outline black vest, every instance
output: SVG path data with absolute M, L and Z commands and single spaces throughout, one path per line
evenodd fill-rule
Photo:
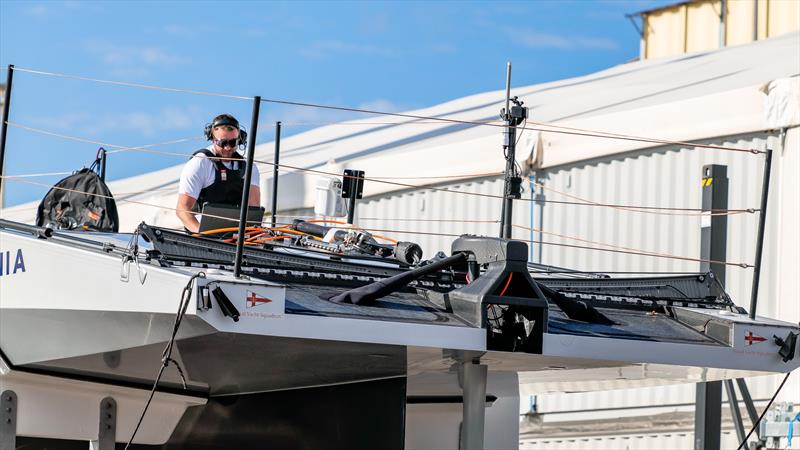
M 226 168 L 221 160 L 215 159 L 211 160 L 214 165 L 215 175 L 214 182 L 201 190 L 194 209 L 198 212 L 205 203 L 217 203 L 240 206 L 244 184 L 245 166 L 243 157 L 239 153 L 234 152 L 231 158 L 239 161 L 232 161 L 232 169 Z M 211 158 L 218 157 L 211 150 L 205 149 L 201 149 L 192 154 L 194 156 L 201 153 Z

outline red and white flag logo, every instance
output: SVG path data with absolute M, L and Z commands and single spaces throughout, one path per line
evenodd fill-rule
M 264 304 L 272 302 L 272 300 L 268 298 L 260 296 L 253 292 L 248 290 L 246 300 L 246 306 L 249 308 L 255 307 Z
M 752 331 L 748 331 L 748 333 L 744 336 L 744 340 L 746 341 L 748 346 L 752 346 L 754 342 L 762 342 L 767 341 L 767 338 L 762 337 L 760 336 L 754 335 Z

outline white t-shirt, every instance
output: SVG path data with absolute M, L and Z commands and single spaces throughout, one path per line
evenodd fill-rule
M 208 159 L 205 154 L 199 153 L 188 162 L 184 167 L 181 174 L 179 184 L 179 194 L 186 194 L 196 200 L 199 196 L 201 190 L 213 184 L 215 179 L 215 173 L 214 162 Z M 260 175 L 257 166 L 254 164 L 252 168 L 251 186 L 260 187 Z M 235 161 L 222 161 L 224 166 L 231 169 Z M 239 164 L 245 164 L 245 161 L 240 161 Z

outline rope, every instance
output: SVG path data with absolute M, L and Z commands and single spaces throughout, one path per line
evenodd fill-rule
M 755 267 L 750 264 L 711 260 L 695 258 L 638 250 L 635 249 L 623 250 L 624 246 L 617 249 L 609 249 L 534 240 L 528 240 L 514 239 L 522 242 L 598 251 L 630 254 L 634 255 L 656 257 L 660 258 L 728 265 L 743 268 L 750 268 Z M 459 237 L 462 235 L 456 234 L 412 231 L 406 230 L 381 229 L 362 227 L 357 227 L 360 229 L 372 232 L 384 232 L 404 234 L 423 235 L 454 237 Z M 198 213 L 188 210 L 180 210 L 175 208 L 138 201 L 123 199 L 118 200 L 122 202 L 135 204 L 163 209 L 173 211 L 183 211 L 190 212 L 197 215 L 218 218 L 234 222 L 239 220 L 214 215 Z M 19 179 L 12 179 L 14 181 L 55 189 L 84 194 L 95 195 L 99 197 L 113 199 L 113 197 L 60 187 Z M 618 248 L 611 244 L 604 244 L 600 243 L 599 245 Z M 275 229 L 282 231 L 285 229 L 279 228 Z M 581 240 L 580 238 L 570 238 L 572 239 Z M 7 178 L 4 176 L 0 176 L 0 178 Z M 516 227 L 523 227 L 520 224 Z
M 645 207 L 648 209 L 652 209 L 651 214 L 664 215 L 708 216 L 729 215 L 747 213 L 754 213 L 760 211 L 760 209 L 751 208 L 743 209 L 711 209 L 707 210 L 695 208 L 665 207 Z M 599 203 L 590 200 L 548 187 L 541 183 L 537 182 L 533 182 L 534 185 L 546 190 L 574 199 L 584 202 L 588 205 L 601 206 L 615 209 L 641 212 L 634 208 L 645 208 L 643 207 L 635 207 L 628 205 L 620 205 Z M 559 203 L 559 201 L 549 200 L 539 200 L 537 201 Z M 658 211 L 680 211 L 683 213 L 661 212 Z M 697 211 L 697 213 L 687 213 L 690 211 Z M 573 204 L 571 201 L 567 204 Z
M 740 263 L 712 260 L 673 255 L 637 250 L 624 250 L 606 249 L 569 244 L 549 242 L 536 240 L 513 239 L 513 240 L 522 242 L 565 247 L 606 252 L 623 253 L 641 256 L 646 256 L 695 262 L 701 262 L 713 264 L 719 264 L 743 268 L 752 268 L 755 266 L 745 263 Z M 458 234 L 427 232 L 423 232 L 404 230 L 381 229 L 371 228 L 360 228 L 367 231 L 384 232 L 403 234 L 424 235 L 451 237 L 459 237 L 462 236 Z M 609 246 L 611 244 L 602 244 Z
M 516 127 L 522 130 L 542 131 L 562 134 L 650 143 L 666 145 L 673 145 L 759 154 L 767 152 L 755 149 L 746 149 L 706 144 L 650 138 L 638 136 L 596 131 L 540 123 L 536 126 Z M 269 103 L 325 109 L 422 120 L 469 125 L 477 125 L 506 128 L 506 124 L 428 116 L 405 113 L 389 112 L 375 110 L 310 103 L 276 99 L 262 98 L 262 102 Z M 14 70 L 34 74 L 123 86 L 162 91 L 176 92 L 200 95 L 246 100 L 253 100 L 253 97 L 183 89 L 109 80 L 38 70 L 15 67 Z M 548 127 L 556 129 L 546 129 L 541 127 Z
M 552 200 L 540 200 L 525 198 L 521 198 L 516 201 L 531 202 L 537 202 L 583 206 L 608 207 L 622 209 L 628 209 L 637 212 L 648 214 L 663 214 L 656 211 L 650 211 L 660 209 L 684 211 L 694 211 L 702 213 L 701 215 L 710 213 L 698 208 L 672 208 L 628 205 L 576 202 Z M 502 199 L 506 198 L 501 195 L 497 195 L 426 186 L 391 181 L 377 177 L 360 177 L 349 175 L 343 177 L 354 179 L 358 179 L 416 189 L 425 189 L 438 192 L 445 192 L 489 198 Z M 295 172 L 307 172 L 322 175 L 339 177 L 344 175 L 315 169 L 303 168 L 286 164 L 278 164 L 279 170 L 291 169 Z M 717 210 L 710 214 L 722 215 L 730 215 L 756 211 L 752 209 L 728 209 L 726 210 Z M 261 160 L 254 160 L 255 163 L 263 164 L 275 167 L 275 163 Z M 686 215 L 684 214 L 672 214 L 675 215 Z
M 43 177 L 50 176 L 60 176 L 72 174 L 74 172 L 52 172 L 50 173 L 41 173 L 25 174 L 9 175 L 5 175 L 5 178 L 13 179 L 20 178 Z
M 69 192 L 90 195 L 122 202 L 163 209 L 178 212 L 189 212 L 195 215 L 215 218 L 235 222 L 239 220 L 221 216 L 196 212 L 191 210 L 179 209 L 155 204 L 127 199 L 116 199 L 112 196 L 109 196 L 56 186 L 52 186 L 47 184 L 34 182 L 26 180 L 14 178 L 9 178 L 5 176 L 0 176 L 0 178 L 24 183 L 37 186 Z
M 141 150 L 154 147 L 205 139 L 204 137 L 188 137 L 164 142 L 156 143 L 133 147 L 129 147 L 92 140 L 85 138 L 62 134 L 50 131 L 19 124 L 14 122 L 6 121 L 5 123 L 11 126 L 36 133 L 78 142 L 87 143 L 107 147 L 116 148 L 116 150 L 106 152 L 107 155 L 128 151 L 137 150 Z
M 81 76 L 30 69 L 16 67 L 12 70 L 34 74 L 51 76 L 70 79 L 95 82 L 99 83 L 154 90 L 193 94 L 194 95 L 200 95 L 245 100 L 253 100 L 254 97 L 241 96 L 203 91 L 198 91 L 149 85 L 111 80 L 107 80 Z
M 553 129 L 544 129 L 540 127 L 524 126 L 526 127 L 514 127 L 520 130 L 543 131 L 562 134 L 641 142 L 692 147 L 759 154 L 766 152 L 755 149 L 745 149 L 707 144 L 703 144 L 681 141 L 675 141 L 642 137 L 638 136 L 590 131 L 572 131 Z M 470 120 L 463 120 L 440 117 L 425 116 L 406 113 L 396 113 L 365 109 L 318 104 L 275 99 L 261 98 L 262 102 L 269 103 L 325 109 L 379 115 L 425 120 L 432 120 L 447 123 L 470 125 L 479 125 L 505 128 L 509 125 L 482 122 Z M 553 125 L 552 128 L 568 128 Z
M 727 215 L 746 213 L 753 213 L 760 210 L 754 208 L 724 209 L 705 210 L 697 208 L 663 207 L 614 204 L 595 202 L 549 188 L 539 183 L 533 184 L 568 197 L 580 200 L 580 202 L 575 202 L 556 200 L 541 200 L 526 198 L 516 199 L 520 201 L 585 206 L 605 207 L 647 214 L 680 216 Z M 414 177 L 373 176 L 367 177 L 346 176 L 350 178 L 364 180 L 415 189 L 427 189 L 439 192 L 445 192 L 499 199 L 506 199 L 501 195 L 488 194 L 404 183 L 389 180 L 396 179 L 435 179 L 476 178 L 502 174 L 498 172 L 490 173 L 434 176 Z M 211 160 L 231 161 L 235 158 L 211 157 L 181 153 L 150 150 L 147 148 L 192 140 L 198 140 L 203 138 L 188 138 L 134 147 L 126 147 L 55 133 L 18 124 L 7 122 L 11 125 L 31 131 L 50 135 L 67 139 L 107 146 L 121 149 L 107 153 L 116 153 L 120 151 L 134 151 L 166 156 L 176 156 L 185 158 L 196 157 L 205 157 Z M 306 172 L 322 175 L 338 177 L 343 175 L 336 173 L 278 163 L 278 169 L 287 172 Z M 255 163 L 262 164 L 274 167 L 276 163 L 262 160 L 254 160 Z

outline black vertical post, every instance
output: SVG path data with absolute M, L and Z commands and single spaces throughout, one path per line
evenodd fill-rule
M 705 165 L 702 170 L 702 209 L 710 214 L 702 216 L 701 241 L 701 258 L 705 260 L 726 261 L 727 227 L 727 215 L 711 215 L 710 213 L 728 209 L 728 188 L 727 167 L 723 165 Z M 696 384 L 695 421 L 695 450 L 720 448 L 722 397 L 722 381 L 717 381 Z M 701 271 L 711 271 L 724 287 L 725 281 L 725 264 L 701 262 Z
M 727 166 L 721 165 L 707 165 L 703 167 L 702 188 L 702 210 L 710 213 L 702 216 L 701 241 L 701 259 L 724 262 L 727 257 L 727 215 L 723 214 L 716 215 L 710 214 L 728 209 L 728 189 L 729 181 L 727 177 Z M 726 279 L 726 264 L 701 262 L 701 271 L 711 271 L 724 287 Z
M 354 220 L 354 216 L 356 200 L 356 190 L 351 190 L 349 197 L 347 217 L 347 224 L 353 224 Z
M 275 142 L 274 153 L 273 176 L 272 197 L 271 212 L 272 210 L 271 225 L 274 229 L 276 225 L 276 218 L 277 202 L 279 167 L 280 141 L 281 137 L 281 122 L 277 120 L 275 130 Z
M 768 196 L 770 180 L 772 154 L 772 150 L 768 149 L 766 155 L 762 185 L 762 189 L 761 202 L 759 214 L 759 221 L 753 281 L 751 292 L 751 298 L 749 316 L 751 319 L 755 319 L 761 270 L 762 253 L 763 249 L 765 226 L 767 216 Z
M 106 176 L 106 150 L 102 147 L 101 146 L 99 150 L 98 150 L 100 162 L 100 172 L 99 176 L 101 180 L 101 181 L 105 182 Z
M 352 224 L 354 220 L 355 206 L 356 200 L 362 198 L 365 172 L 364 171 L 347 169 L 344 170 L 342 188 L 342 197 L 347 198 L 348 200 L 348 208 L 347 223 Z
M 261 99 L 261 96 L 255 96 L 254 100 L 249 139 L 244 185 L 242 195 L 240 211 L 238 235 L 235 260 L 234 263 L 234 276 L 238 278 L 241 276 L 241 266 L 242 262 L 246 222 L 249 203 L 250 186 L 252 178 L 252 170 L 254 159 L 255 144 L 257 136 L 257 130 Z
M 4 94 L 4 99 L 2 115 L 2 126 L 0 129 L 0 176 L 3 175 L 6 140 L 7 140 L 7 132 L 10 107 L 13 78 L 13 71 L 14 65 L 9 65 L 7 71 L 6 87 Z M 2 187 L 4 178 L 0 177 L 0 206 L 3 206 Z
M 722 381 L 696 383 L 695 426 L 694 449 L 699 450 L 716 449 L 720 448 L 721 415 L 722 403 Z
M 508 118 L 506 127 L 504 133 L 504 145 L 506 148 L 506 161 L 504 191 L 504 204 L 502 210 L 503 215 L 502 220 L 503 227 L 502 232 L 502 237 L 510 240 L 512 232 L 513 202 L 516 192 L 513 187 L 513 180 L 515 172 L 515 162 L 516 132 L 515 119 L 511 118 L 511 112 L 507 111 Z

